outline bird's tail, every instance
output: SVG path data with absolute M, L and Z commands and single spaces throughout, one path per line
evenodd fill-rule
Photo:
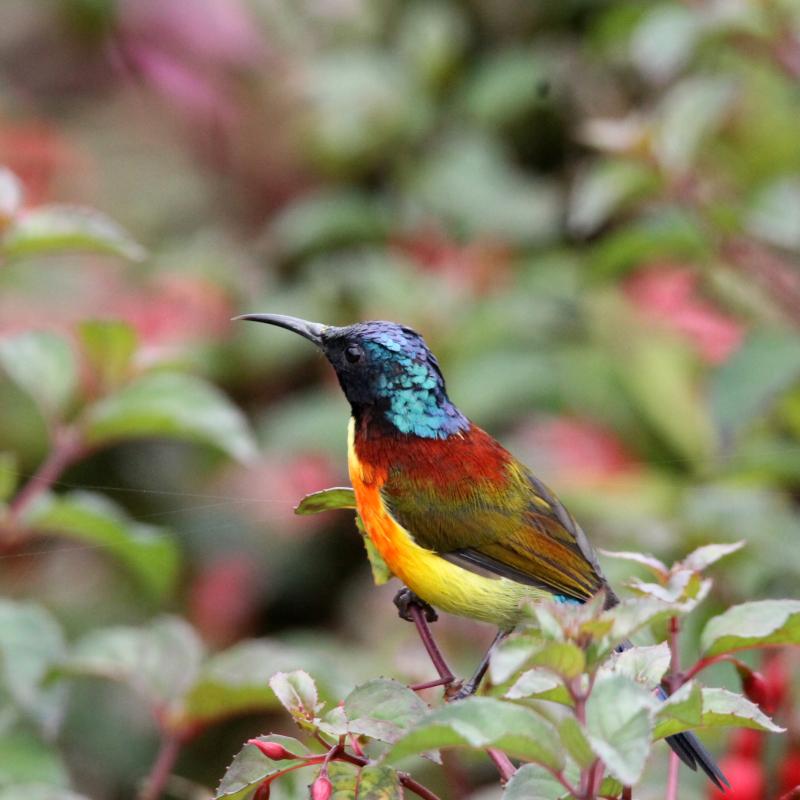
M 665 738 L 667 743 L 685 765 L 696 772 L 698 765 L 717 788 L 724 792 L 726 787 L 730 788 L 730 783 L 717 765 L 713 757 L 695 735 L 691 732 L 684 732 Z M 619 653 L 634 646 L 629 640 L 625 640 L 616 648 Z M 659 687 L 657 694 L 660 700 L 666 700 L 669 696 L 664 689 Z
M 728 780 L 717 765 L 713 757 L 695 735 L 691 732 L 683 732 L 666 738 L 666 742 L 678 756 L 685 765 L 696 771 L 698 766 L 719 789 L 724 791 L 726 787 L 730 787 Z M 663 689 L 659 689 L 658 694 L 659 698 L 663 700 L 668 696 Z

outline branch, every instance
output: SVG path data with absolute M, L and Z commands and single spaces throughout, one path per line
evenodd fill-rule
M 139 796 L 139 800 L 158 800 L 165 788 L 167 782 L 173 769 L 182 745 L 182 739 L 175 733 L 163 734 L 160 748 L 152 768 L 146 779 L 142 790 Z
M 504 785 L 509 781 L 516 771 L 516 768 L 505 753 L 498 749 L 494 748 L 487 748 L 487 753 L 497 768 L 500 775 L 501 783 Z
M 32 502 L 43 493 L 52 487 L 66 468 L 83 454 L 84 448 L 79 432 L 72 428 L 64 427 L 56 430 L 52 450 L 9 505 L 6 519 L 3 526 L 11 540 L 21 516 Z

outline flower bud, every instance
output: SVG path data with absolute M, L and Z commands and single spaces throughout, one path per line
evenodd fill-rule
M 719 762 L 719 766 L 730 782 L 730 788 L 723 791 L 709 785 L 707 797 L 711 800 L 763 800 L 766 796 L 766 780 L 763 769 L 757 761 L 737 756 L 724 756 Z
M 736 667 L 740 677 L 743 691 L 747 698 L 768 713 L 773 710 L 773 693 L 769 684 L 765 678 L 761 673 L 751 669 L 741 662 L 737 662 Z
M 253 796 L 253 800 L 269 800 L 271 789 L 271 782 L 268 780 L 260 784 L 256 790 Z
M 252 745 L 259 749 L 264 755 L 273 760 L 277 761 L 286 759 L 297 758 L 297 756 L 288 751 L 284 746 L 276 742 L 268 741 L 264 741 L 257 739 L 250 739 L 246 744 Z
M 320 776 L 312 783 L 310 792 L 311 800 L 330 800 L 333 792 L 333 785 L 326 775 L 320 774 Z

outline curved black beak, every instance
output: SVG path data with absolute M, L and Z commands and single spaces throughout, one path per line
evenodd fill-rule
M 277 314 L 259 314 L 255 313 L 234 317 L 233 320 L 243 320 L 261 322 L 281 327 L 294 332 L 309 340 L 319 347 L 323 345 L 322 334 L 329 326 L 289 316 Z

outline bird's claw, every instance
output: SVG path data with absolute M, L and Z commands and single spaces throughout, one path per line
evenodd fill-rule
M 414 620 L 410 610 L 411 606 L 415 606 L 424 611 L 426 622 L 434 622 L 438 620 L 438 615 L 434 608 L 420 598 L 409 589 L 405 587 L 396 594 L 393 601 L 397 608 L 401 618 L 412 623 Z
M 448 685 L 444 694 L 444 698 L 446 702 L 451 702 L 461 700 L 473 695 L 477 688 L 472 681 L 455 681 Z

